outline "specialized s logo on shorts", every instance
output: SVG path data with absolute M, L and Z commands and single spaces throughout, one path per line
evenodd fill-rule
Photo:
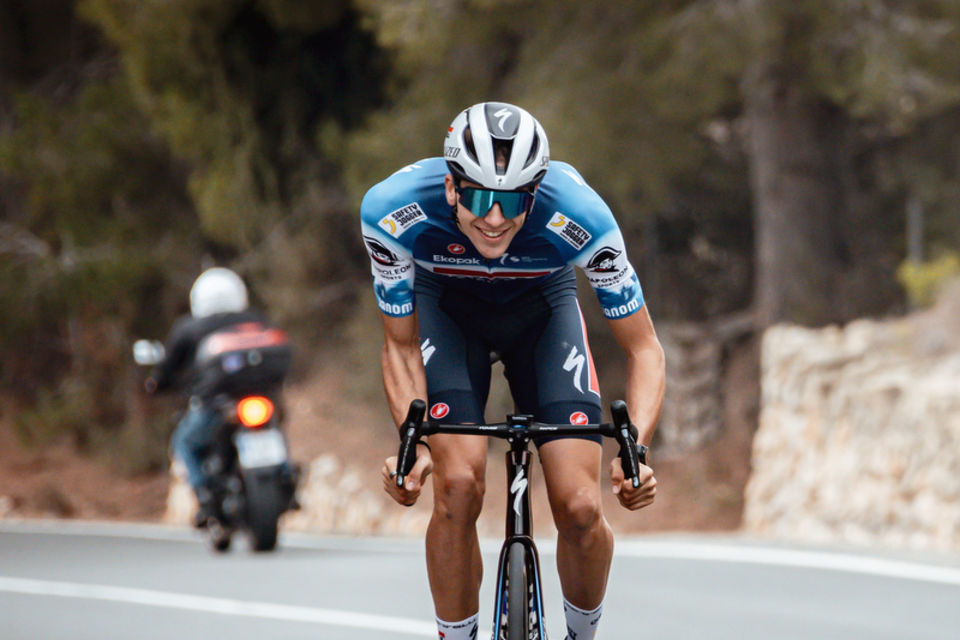
M 421 345 L 421 353 L 423 362 L 425 367 L 428 365 L 429 361 L 437 349 L 436 346 L 432 345 L 429 338 L 426 338 Z
M 584 368 L 587 366 L 587 359 L 585 354 L 580 353 L 576 345 L 573 345 L 563 365 L 563 369 L 569 372 L 573 372 L 573 385 L 580 393 L 584 393 L 583 386 L 581 381 Z

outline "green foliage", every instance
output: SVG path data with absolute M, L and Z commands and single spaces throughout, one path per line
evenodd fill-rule
M 30 446 L 40 446 L 48 443 L 65 433 L 85 434 L 90 432 L 94 426 L 91 421 L 92 411 L 92 398 L 87 394 L 58 390 L 44 390 L 40 391 L 32 407 L 15 417 L 14 425 L 21 442 Z
M 384 65 L 371 38 L 365 34 L 349 2 L 306 3 L 289 1 L 203 0 L 86 0 L 80 4 L 85 17 L 100 26 L 119 50 L 135 97 L 174 152 L 191 164 L 190 191 L 205 233 L 219 243 L 240 251 L 251 249 L 277 225 L 302 194 L 302 186 L 309 182 L 330 183 L 328 175 L 341 161 L 342 150 L 326 147 L 327 156 L 320 156 L 314 146 L 315 131 L 355 124 L 378 100 Z M 322 219 L 325 212 L 313 212 Z
M 934 303 L 939 292 L 946 283 L 960 278 L 960 254 L 953 252 L 944 254 L 933 260 L 921 263 L 906 261 L 902 263 L 897 273 L 898 280 L 907 292 L 910 302 L 916 307 L 927 307 Z

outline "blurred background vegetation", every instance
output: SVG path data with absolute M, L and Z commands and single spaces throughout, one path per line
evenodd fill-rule
M 189 286 L 202 268 L 217 263 L 236 269 L 249 282 L 254 301 L 295 335 L 301 377 L 318 367 L 351 365 L 344 374 L 377 379 L 378 326 L 355 321 L 369 305 L 368 262 L 358 237 L 358 206 L 365 189 L 405 164 L 439 153 L 444 129 L 461 108 L 482 100 L 514 101 L 537 115 L 549 133 L 554 158 L 574 163 L 619 218 L 656 322 L 704 322 L 747 311 L 757 330 L 781 320 L 816 325 L 897 313 L 927 301 L 938 280 L 957 273 L 960 241 L 960 4 L 953 0 L 893 1 L 831 0 L 642 0 L 604 3 L 541 0 L 0 0 L 0 300 L 1 414 L 28 444 L 68 436 L 84 451 L 112 450 L 119 468 L 132 472 L 163 466 L 170 416 L 144 406 L 129 349 L 135 337 L 162 338 L 177 315 L 186 311 Z M 353 358 L 330 365 L 334 345 Z

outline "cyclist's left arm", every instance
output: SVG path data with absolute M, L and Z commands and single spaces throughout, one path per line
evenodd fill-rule
M 665 361 L 662 348 L 657 338 L 646 304 L 633 314 L 608 321 L 616 338 L 627 354 L 626 399 L 631 418 L 638 429 L 638 442 L 645 444 L 650 443 L 662 405 L 665 385 Z M 620 460 L 615 457 L 610 466 L 610 478 L 613 491 L 623 507 L 634 511 L 650 505 L 655 501 L 657 481 L 649 464 L 640 464 L 638 480 L 642 484 L 635 488 L 631 481 L 625 479 Z
M 650 444 L 662 408 L 665 386 L 665 357 L 646 305 L 629 316 L 607 320 L 617 341 L 624 350 L 627 358 L 627 369 L 625 397 L 630 415 L 639 432 L 638 442 L 646 445 Z

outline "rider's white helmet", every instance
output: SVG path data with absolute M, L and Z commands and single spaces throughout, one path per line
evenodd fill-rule
M 197 278 L 192 287 L 189 295 L 191 313 L 194 318 L 201 318 L 224 312 L 238 312 L 247 309 L 248 303 L 248 296 L 246 287 L 243 281 L 237 274 L 230 270 L 222 267 L 215 267 L 206 270 Z
M 530 189 L 541 181 L 546 172 L 549 161 L 549 145 L 544 129 L 530 113 L 520 107 L 500 102 L 487 102 L 474 105 L 461 112 L 449 126 L 444 146 L 444 157 L 451 173 L 458 182 L 464 179 L 478 184 L 487 189 L 504 190 Z M 498 154 L 502 159 L 498 164 Z

